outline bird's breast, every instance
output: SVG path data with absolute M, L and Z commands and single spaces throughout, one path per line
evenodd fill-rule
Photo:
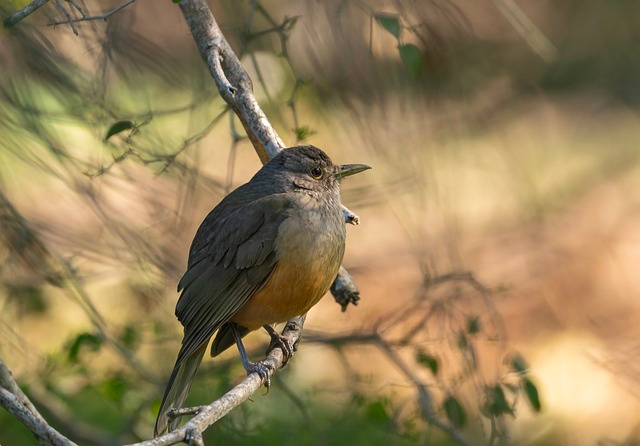
M 286 321 L 295 316 L 305 313 L 323 297 L 336 277 L 344 254 L 346 231 L 340 210 L 331 212 L 324 210 L 308 209 L 283 221 L 279 229 L 275 245 L 277 257 L 277 264 L 265 286 L 253 295 L 247 303 L 231 320 L 251 330 L 258 328 L 262 325 Z

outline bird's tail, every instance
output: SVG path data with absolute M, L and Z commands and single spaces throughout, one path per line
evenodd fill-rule
M 183 361 L 176 363 L 169 379 L 163 398 L 154 429 L 154 436 L 158 436 L 164 432 L 168 427 L 170 431 L 174 430 L 179 424 L 179 417 L 169 422 L 167 411 L 172 408 L 181 408 L 183 405 L 188 395 L 197 370 L 201 362 L 208 343 L 204 343 L 201 347 Z

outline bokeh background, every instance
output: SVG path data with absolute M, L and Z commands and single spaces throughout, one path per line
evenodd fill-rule
M 344 182 L 343 201 L 363 222 L 349 229 L 345 264 L 361 289 L 361 302 L 343 312 L 329 295 L 309 315 L 300 352 L 278 376 L 269 396 L 258 395 L 208 432 L 210 444 L 450 444 L 452 438 L 423 421 L 414 380 L 427 385 L 438 417 L 478 444 L 632 445 L 640 442 L 640 171 L 638 162 L 640 134 L 640 5 L 632 1 L 563 0 L 535 2 L 443 0 L 417 1 L 228 1 L 209 2 L 223 31 L 252 76 L 260 105 L 287 144 L 308 143 L 322 147 L 337 163 L 366 162 L 375 169 Z M 248 180 L 261 165 L 237 120 L 224 107 L 176 4 L 138 1 L 104 21 L 80 22 L 75 36 L 62 15 L 53 1 L 0 36 L 0 354 L 30 397 L 59 430 L 82 444 L 113 444 L 150 437 L 159 399 L 182 337 L 173 314 L 176 284 L 184 270 L 189 244 L 201 220 L 226 192 Z M 216 361 L 205 360 L 192 391 L 191 403 L 209 402 L 244 376 L 234 351 Z M 0 445 L 34 444 L 33 438 L 13 417 L 0 410 Z M 88 1 L 77 3 L 94 15 L 110 10 L 122 2 Z M 263 354 L 267 336 L 260 332 L 248 337 L 254 359 Z M 0 6 L 3 19 L 27 2 L 12 0 Z M 381 336 L 383 347 L 357 337 L 363 334 Z

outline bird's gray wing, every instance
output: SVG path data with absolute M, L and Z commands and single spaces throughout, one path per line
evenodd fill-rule
M 195 352 L 226 322 L 265 284 L 276 264 L 275 242 L 280 225 L 288 216 L 291 203 L 288 194 L 277 194 L 264 197 L 232 210 L 224 211 L 224 202 L 220 212 L 217 207 L 205 220 L 194 241 L 198 248 L 191 250 L 189 267 L 178 285 L 182 292 L 176 307 L 176 315 L 185 328 L 183 344 L 177 358 L 176 365 Z
M 184 326 L 184 338 L 163 397 L 154 432 L 156 436 L 167 428 L 174 429 L 178 423 L 178 419 L 168 422 L 167 410 L 173 407 L 181 407 L 186 399 L 210 337 L 242 307 L 254 293 L 265 284 L 276 264 L 275 242 L 280 224 L 287 218 L 291 202 L 286 194 L 264 196 L 258 191 L 246 185 L 226 197 L 207 217 L 196 234 L 190 252 L 188 268 L 177 288 L 183 290 L 176 307 L 176 315 Z

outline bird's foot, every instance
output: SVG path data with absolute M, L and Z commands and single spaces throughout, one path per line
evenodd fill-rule
M 270 373 L 274 370 L 272 365 L 264 361 L 252 362 L 248 361 L 242 364 L 247 373 L 247 377 L 253 373 L 256 373 L 264 383 L 264 385 L 268 391 L 270 387 Z
M 271 341 L 267 349 L 266 354 L 269 354 L 274 348 L 278 347 L 282 350 L 283 354 L 283 362 L 282 366 L 285 366 L 293 355 L 295 351 L 295 346 L 285 337 L 279 333 L 269 325 L 265 325 L 264 327 L 271 337 Z

